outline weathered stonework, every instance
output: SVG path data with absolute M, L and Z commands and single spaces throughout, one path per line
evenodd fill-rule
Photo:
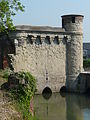
M 43 88 L 49 87 L 52 91 L 53 92 L 59 92 L 61 87 L 66 85 L 69 91 L 73 91 L 75 87 L 74 81 L 76 80 L 78 76 L 83 70 L 83 61 L 82 38 L 83 40 L 82 24 L 83 16 L 79 15 L 65 15 L 67 16 L 62 16 L 62 28 L 56 27 L 43 27 L 45 26 L 40 27 L 26 26 L 22 25 L 20 26 L 16 26 L 16 31 L 10 32 L 9 37 L 9 38 L 15 46 L 15 53 L 13 54 L 6 54 L 9 56 L 10 64 L 15 72 L 22 71 L 28 71 L 32 73 L 35 77 L 37 81 L 37 93 L 41 93 L 45 89 Z

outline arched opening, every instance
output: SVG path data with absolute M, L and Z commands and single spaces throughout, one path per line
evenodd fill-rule
M 60 89 L 60 91 L 59 91 L 61 96 L 64 97 L 66 96 L 66 92 L 67 92 L 66 86 L 62 86 Z
M 52 92 L 50 88 L 48 87 L 46 87 L 46 89 L 45 87 L 42 93 L 42 94 L 47 93 L 51 93 L 52 95 Z
M 64 86 L 60 88 L 60 92 L 66 92 L 67 91 L 65 86 Z
M 48 87 L 44 88 L 44 89 L 42 93 L 43 97 L 48 100 L 51 96 L 52 94 L 52 92 L 50 88 Z

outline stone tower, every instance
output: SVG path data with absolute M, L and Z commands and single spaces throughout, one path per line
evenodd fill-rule
M 76 83 L 79 74 L 83 71 L 83 29 L 82 31 L 83 16 L 81 15 L 66 15 L 62 16 L 62 28 L 64 28 L 66 32 L 66 34 L 69 34 L 71 38 L 72 39 L 68 41 L 68 40 L 67 38 L 66 49 L 67 47 L 66 52 L 66 59 L 67 57 L 66 64 L 66 77 L 67 75 L 66 82 L 66 86 L 69 91 L 75 91 L 76 89 L 76 85 L 77 81 Z

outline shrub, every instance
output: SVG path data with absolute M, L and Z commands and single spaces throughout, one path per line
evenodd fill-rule
M 8 79 L 8 75 L 9 76 L 11 72 L 10 69 L 6 69 L 2 70 L 1 68 L 0 72 L 0 76 L 6 79 Z
M 11 89 L 10 91 L 12 98 L 14 98 L 15 101 L 16 99 L 17 105 L 22 114 L 24 119 L 26 120 L 30 120 L 31 119 L 32 120 L 37 118 L 33 118 L 31 115 L 30 110 L 30 101 L 34 94 L 36 86 L 36 81 L 34 77 L 28 72 L 18 72 L 20 73 L 16 74 L 16 78 L 17 76 L 18 78 L 21 82 L 20 81 L 21 84 L 18 85 L 18 88 L 14 89 Z M 24 79 L 25 83 L 26 84 L 22 84 L 22 80 Z
M 86 67 L 90 67 L 90 59 L 84 59 L 83 62 L 83 66 Z

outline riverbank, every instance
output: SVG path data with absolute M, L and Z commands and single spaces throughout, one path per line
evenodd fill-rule
M 15 109 L 14 104 L 10 97 L 8 96 L 8 92 L 6 91 L 1 89 L 1 87 L 6 81 L 7 80 L 1 77 L 0 78 L 0 120 L 23 120 L 21 114 Z

